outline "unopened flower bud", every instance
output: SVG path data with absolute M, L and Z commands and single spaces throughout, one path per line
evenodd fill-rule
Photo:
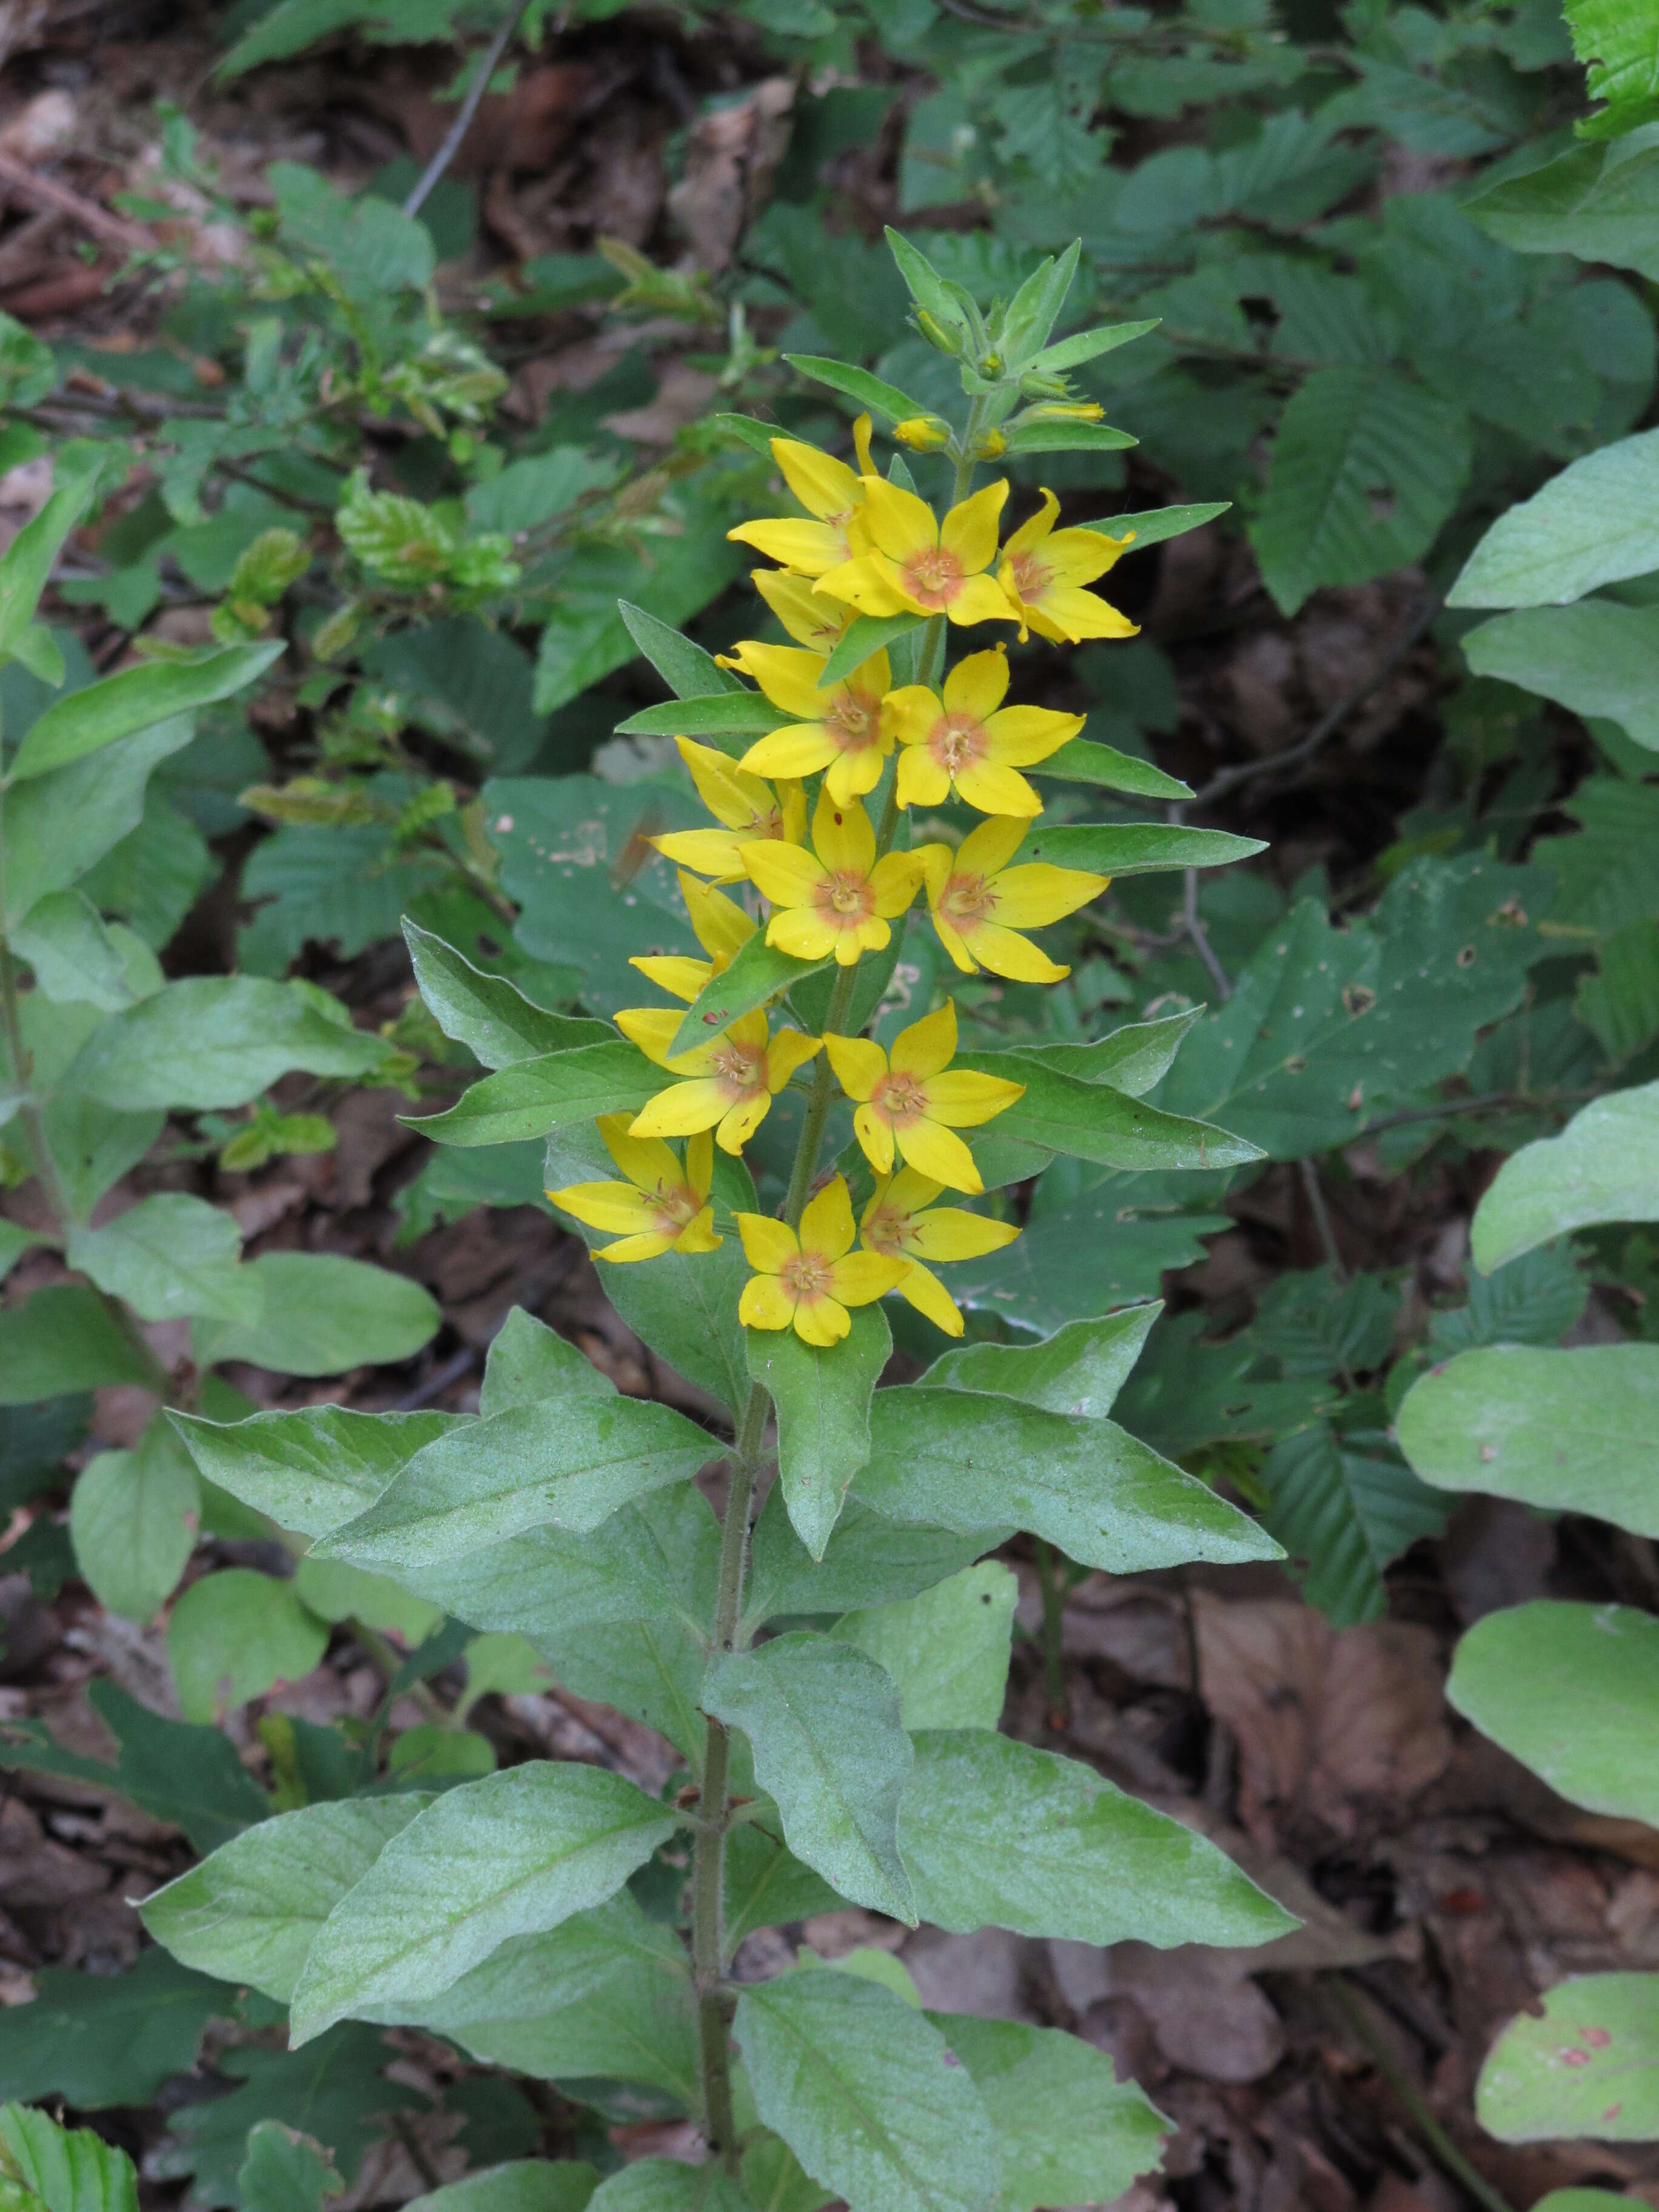
M 993 428 L 982 433 L 975 440 L 971 449 L 972 458 L 977 461 L 992 462 L 1005 455 L 1008 448 L 1008 439 L 1000 428 Z
M 918 452 L 933 452 L 940 450 L 951 442 L 950 427 L 937 416 L 919 416 L 907 419 L 895 425 L 892 434 L 896 441 Z
M 990 380 L 998 379 L 1003 374 L 1006 364 L 1000 354 L 994 350 L 984 356 L 977 364 L 978 374 L 982 377 Z
M 1103 408 L 1097 403 L 1042 403 L 1026 410 L 1021 419 L 1025 422 L 1096 422 L 1103 419 Z
M 918 328 L 929 343 L 938 349 L 954 357 L 961 353 L 961 337 L 959 333 L 941 323 L 927 309 L 919 307 L 915 311 L 915 319 Z
M 1062 376 L 1045 374 L 1037 371 L 1029 371 L 1020 379 L 1019 389 L 1023 396 L 1035 399 L 1066 400 L 1069 396 L 1069 386 Z

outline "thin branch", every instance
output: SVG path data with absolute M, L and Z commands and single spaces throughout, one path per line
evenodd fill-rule
M 1338 1246 L 1330 1212 L 1321 1186 L 1316 1164 L 1311 1158 L 1304 1158 L 1298 1164 L 1300 1176 L 1320 1240 L 1334 1281 L 1340 1285 L 1347 1281 L 1347 1272 Z
M 1373 696 L 1415 647 L 1441 611 L 1443 601 L 1438 594 L 1431 594 L 1420 604 L 1376 669 L 1322 718 L 1306 737 L 1290 748 L 1261 759 L 1224 769 L 1201 787 L 1187 806 L 1206 805 L 1261 775 L 1285 773 L 1310 760 L 1332 737 L 1350 714 Z
M 1221 1000 L 1224 1003 L 1231 995 L 1231 984 L 1210 942 L 1198 908 L 1198 871 L 1190 867 L 1184 872 L 1183 916 L 1185 933 L 1196 949 Z
M 40 205 L 75 219 L 89 234 L 127 252 L 151 251 L 155 240 L 138 226 L 117 216 L 70 188 L 40 174 L 11 155 L 0 154 L 0 186 Z
M 403 212 L 409 216 L 416 216 L 446 172 L 462 145 L 498 64 L 527 12 L 530 0 L 518 0 L 482 58 L 482 63 L 448 132 L 403 204 Z

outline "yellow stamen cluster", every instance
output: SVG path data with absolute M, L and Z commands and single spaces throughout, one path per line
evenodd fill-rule
M 842 972 L 890 945 L 893 927 L 922 894 L 941 945 L 957 969 L 1030 983 L 1059 981 L 1069 973 L 1023 933 L 1069 915 L 1106 888 L 1104 876 L 1016 858 L 1042 801 L 1026 775 L 1079 733 L 1082 717 L 1006 702 L 1006 647 L 973 652 L 932 681 L 896 684 L 889 652 L 879 647 L 826 681 L 831 655 L 858 618 L 928 617 L 924 671 L 951 629 L 995 622 L 1054 641 L 1131 636 L 1134 625 L 1089 589 L 1130 543 L 1093 530 L 1054 528 L 1059 502 L 1046 490 L 1039 513 L 999 544 L 1008 483 L 995 481 L 937 515 L 915 493 L 876 473 L 866 417 L 854 432 L 857 468 L 796 440 L 773 440 L 773 459 L 803 514 L 750 520 L 729 533 L 777 563 L 753 581 L 792 644 L 743 641 L 722 663 L 751 679 L 780 720 L 738 757 L 684 737 L 676 743 L 713 824 L 653 841 L 678 866 L 687 912 L 707 957 L 641 957 L 632 964 L 683 1005 L 621 1011 L 617 1026 L 673 1079 L 636 1113 L 600 1116 L 599 1132 L 628 1182 L 577 1185 L 549 1195 L 589 1226 L 626 1232 L 599 1255 L 614 1261 L 714 1249 L 714 1148 L 739 1156 L 781 1091 L 811 1062 L 819 1097 L 830 1074 L 853 1107 L 856 1139 L 878 1179 L 856 1230 L 848 1183 L 837 1175 L 803 1206 L 797 1226 L 746 1211 L 729 1214 L 754 1273 L 740 1301 L 743 1322 L 829 1348 L 849 1332 L 849 1310 L 896 1291 L 949 1334 L 963 1334 L 963 1315 L 929 1263 L 985 1256 L 1018 1236 L 1012 1224 L 935 1202 L 945 1189 L 977 1195 L 984 1182 L 963 1132 L 987 1123 L 1022 1096 L 1022 1085 L 957 1066 L 957 1008 L 949 999 L 883 1046 L 860 1036 L 805 1034 L 755 1006 L 677 1052 L 684 1012 L 763 930 L 768 948 Z M 953 795 L 985 817 L 962 842 L 909 846 L 898 832 L 905 809 L 940 805 Z M 894 433 L 915 450 L 930 451 L 949 434 L 926 417 Z M 890 794 L 878 830 L 863 802 L 891 774 Z M 715 887 L 750 886 L 748 904 Z M 687 1139 L 684 1163 L 664 1139 Z

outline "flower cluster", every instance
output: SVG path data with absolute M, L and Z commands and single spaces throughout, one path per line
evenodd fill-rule
M 1105 877 L 1016 857 L 1042 800 L 1026 775 L 1078 737 L 1082 717 L 1006 702 L 1010 675 L 1005 644 L 972 652 L 944 672 L 949 630 L 994 623 L 1056 641 L 1129 636 L 1134 626 L 1091 589 L 1130 543 L 1094 530 L 1055 528 L 1059 502 L 1045 490 L 1038 514 L 1000 543 L 1006 481 L 958 499 L 940 519 L 915 492 L 876 473 L 866 416 L 854 428 L 857 468 L 794 439 L 772 440 L 771 454 L 803 514 L 750 520 L 730 533 L 778 564 L 752 580 L 792 644 L 744 641 L 723 664 L 750 678 L 780 719 L 738 757 L 682 737 L 678 751 L 714 826 L 659 836 L 706 958 L 641 956 L 631 964 L 682 1005 L 622 1010 L 617 1027 L 672 1079 L 636 1113 L 601 1115 L 599 1132 L 626 1182 L 581 1184 L 549 1193 L 555 1204 L 591 1226 L 620 1234 L 598 1256 L 617 1262 L 714 1249 L 714 1148 L 738 1156 L 787 1085 L 805 1081 L 814 1146 L 833 1084 L 853 1105 L 856 1139 L 878 1182 L 858 1223 L 845 1176 L 835 1175 L 790 1223 L 747 1211 L 732 1216 L 752 1273 L 739 1304 L 742 1322 L 826 1347 L 848 1334 L 848 1310 L 896 1291 L 949 1334 L 963 1334 L 963 1315 L 930 1264 L 986 1255 L 1019 1234 L 1010 1224 L 936 1202 L 946 1190 L 976 1195 L 984 1185 L 964 1131 L 983 1126 L 1022 1096 L 1021 1084 L 957 1065 L 957 1010 L 951 1000 L 882 1045 L 840 1030 L 845 985 L 819 1037 L 759 1006 L 677 1051 L 684 1011 L 763 928 L 766 946 L 842 975 L 890 944 L 892 926 L 923 896 L 940 945 L 957 969 L 1027 982 L 1056 982 L 1068 974 L 1024 933 L 1069 915 L 1105 889 Z M 942 805 L 951 794 L 985 818 L 958 845 L 908 842 L 907 809 Z M 920 680 L 899 683 L 882 640 L 902 617 L 921 618 Z M 830 665 L 850 625 L 866 618 L 875 647 L 854 665 L 855 644 Z M 879 825 L 863 803 L 887 780 Z M 719 887 L 748 885 L 755 912 Z

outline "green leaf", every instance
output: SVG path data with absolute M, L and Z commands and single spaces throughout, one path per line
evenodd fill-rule
M 481 2169 L 410 2201 L 408 2212 L 584 2212 L 600 2179 L 597 2168 L 582 2161 L 532 2159 L 499 2164 Z
M 1659 125 L 1649 124 L 1609 146 L 1583 145 L 1476 193 L 1465 203 L 1465 212 L 1493 238 L 1521 253 L 1575 254 L 1581 258 L 1635 270 L 1659 280 L 1659 213 L 1655 210 L 1654 174 L 1659 164 Z
M 482 972 L 441 939 L 405 917 L 401 924 L 422 998 L 446 1035 L 465 1044 L 485 1067 L 494 1069 L 580 1046 L 611 1042 L 615 1035 L 607 1023 L 547 1012 L 528 999 L 506 977 Z
M 831 651 L 817 679 L 818 688 L 825 690 L 851 676 L 870 657 L 921 629 L 927 618 L 906 612 L 889 617 L 856 616 Z
M 728 1956 L 734 1954 L 746 1936 L 756 1929 L 807 1919 L 820 1912 L 840 1910 L 841 1900 L 823 1878 L 751 1823 L 732 1827 L 726 1844 L 725 1933 Z
M 776 1412 L 780 1480 L 793 1524 L 814 1558 L 822 1558 L 851 1482 L 870 1458 L 870 1409 L 872 1395 L 892 1352 L 890 1325 L 878 1304 L 854 1310 L 849 1336 L 827 1349 L 805 1345 L 792 1331 L 746 1331 L 749 1373 L 769 1392 Z
M 1030 362 L 1030 368 L 1048 375 L 1070 370 L 1152 331 L 1158 326 L 1157 318 L 1085 329 L 1044 348 Z M 1224 504 L 1215 512 L 1225 511 Z
M 1659 432 L 1650 431 L 1611 443 L 1572 462 L 1534 495 L 1499 516 L 1471 554 L 1447 598 L 1450 606 L 1483 608 L 1527 607 L 1571 603 L 1603 585 L 1659 569 Z
M 321 2212 L 324 2198 L 343 2193 L 343 2184 L 327 2152 L 309 2138 L 275 2120 L 262 2120 L 249 2130 L 246 2156 L 237 2177 L 240 2212 Z
M 707 1632 L 676 1620 L 646 1619 L 631 1622 L 589 1626 L 571 1637 L 538 1637 L 535 1646 L 559 1682 L 579 1696 L 611 1707 L 657 1732 L 675 1745 L 695 1775 L 702 1772 L 708 1729 L 698 1702 L 708 1654 Z
M 645 1265 L 618 1264 L 606 1269 L 604 1289 L 623 1322 L 678 1375 L 726 1407 L 734 1422 L 740 1419 L 750 1388 L 746 1364 L 745 1331 L 737 1317 L 738 1298 L 748 1271 L 739 1239 L 728 1232 L 718 1251 L 703 1255 L 669 1252 Z
M 1337 365 L 1320 369 L 1304 381 L 1285 411 L 1275 443 L 1268 487 L 1250 534 L 1268 589 L 1283 614 L 1295 613 L 1313 590 L 1324 586 L 1361 583 L 1413 562 L 1426 553 L 1455 506 L 1470 462 L 1469 428 L 1462 410 L 1431 398 L 1393 368 Z
M 50 1285 L 0 1311 L 0 1406 L 19 1405 L 119 1382 L 155 1389 L 158 1372 L 137 1339 L 96 1291 L 77 1285 Z
M 1600 2142 L 1646 2142 L 1659 2135 L 1659 1976 L 1652 1972 L 1617 1972 L 1571 1977 L 1540 1995 L 1539 2014 L 1522 2014 L 1508 2025 L 1488 2055 L 1476 2086 L 1476 2110 L 1482 2126 L 1502 2141 L 1515 2142 L 1592 2137 Z
M 603 2181 L 589 2203 L 599 2212 L 744 2212 L 750 2200 L 722 2171 L 710 2166 L 693 2167 L 678 2160 L 645 2157 L 623 2168 Z
M 1138 551 L 1206 525 L 1231 509 L 1231 502 L 1220 501 L 1177 506 L 1099 519 L 1080 526 L 1101 530 L 1105 534 L 1121 538 L 1128 531 L 1134 536 L 1130 551 Z
M 249 1323 L 198 1322 L 193 1334 L 200 1364 L 235 1358 L 289 1375 L 328 1376 L 362 1364 L 394 1363 L 411 1358 L 434 1334 L 442 1316 L 425 1288 L 404 1277 L 342 1255 L 276 1251 L 261 1255 L 242 1271 L 255 1280 L 262 1297 L 257 1318 Z
M 167 1415 L 204 1478 L 284 1528 L 307 1536 L 322 1536 L 362 1512 L 417 1451 L 456 1425 L 459 1416 L 435 1411 L 375 1414 L 326 1405 L 261 1413 L 235 1423 L 219 1423 L 176 1411 Z
M 1136 446 L 1139 442 L 1133 435 L 1102 423 L 1072 421 L 1038 421 L 1012 424 L 1008 432 L 1010 456 L 1048 453 L 1117 451 Z
M 1263 842 L 1230 833 L 1160 823 L 1091 824 L 1069 823 L 1050 828 L 1033 824 L 1017 855 L 1019 863 L 1036 861 L 1117 878 L 1179 868 L 1231 866 L 1265 849 Z
M 538 1761 L 447 1791 L 387 1844 L 372 1868 L 332 1910 L 314 1942 L 292 2000 L 291 2038 L 295 2048 L 364 2006 L 439 1996 L 511 1937 L 540 1932 L 610 1897 L 677 1826 L 678 1817 L 620 1777 L 596 1768 Z
M 1415 1383 L 1401 1407 L 1395 1425 L 1401 1448 L 1419 1475 L 1437 1487 L 1507 1497 L 1541 1509 L 1589 1513 L 1645 1536 L 1659 1535 L 1659 1346 L 1618 1343 L 1557 1351 L 1503 1344 L 1463 1352 Z
M 137 2175 L 131 2158 L 89 2129 L 66 2130 L 45 2112 L 9 2103 L 0 2106 L 0 2188 L 17 2212 L 138 2212 Z
M 896 1602 L 931 1589 L 1003 1540 L 1006 1525 L 963 1533 L 889 1519 L 854 1496 L 848 1500 L 820 1561 L 813 1558 L 791 1525 L 781 1487 L 773 1488 L 757 1522 L 744 1595 L 744 1632 L 748 1635 L 770 1618 L 793 1615 L 836 1615 L 866 1607 Z
M 963 1053 L 954 1065 L 1021 1083 L 1024 1095 L 997 1115 L 994 1136 L 1125 1170 L 1218 1169 L 1243 1165 L 1262 1156 L 1255 1146 L 1210 1124 L 1168 1113 L 1098 1082 L 1083 1081 L 1022 1053 Z
M 775 730 L 787 717 L 760 692 L 746 688 L 738 691 L 723 691 L 707 696 L 659 703 L 642 708 L 616 726 L 617 735 L 758 738 Z
M 629 1042 L 617 1036 L 609 1041 L 552 1053 L 507 1066 L 471 1085 L 455 1106 L 439 1115 L 412 1119 L 408 1125 L 438 1143 L 472 1146 L 502 1144 L 544 1137 L 555 1129 L 590 1121 L 599 1115 L 624 1109 L 637 1112 L 665 1082 L 664 1073 Z
M 95 753 L 118 740 L 152 728 L 173 718 L 222 701 L 256 680 L 285 649 L 283 641 L 224 647 L 192 663 L 167 660 L 144 662 L 82 688 L 48 707 L 29 728 L 8 771 L 14 783 L 31 779 Z
M 1279 1548 L 1252 1521 L 1111 1422 L 1070 1418 L 998 1397 L 914 1388 L 877 1395 L 872 1409 L 872 1461 L 856 1485 L 862 1501 L 891 1516 L 967 1531 L 1010 1522 L 1046 1538 L 1078 1562 L 1120 1574 L 1199 1559 L 1229 1564 L 1279 1556 Z
M 228 2015 L 234 1999 L 220 1984 L 174 1962 L 163 1950 L 143 1951 L 131 1969 L 114 1976 L 51 1967 L 39 1973 L 33 2003 L 0 2011 L 0 2094 L 21 2100 L 64 2100 L 80 2111 L 149 2104 L 168 2077 L 193 2069 L 202 2035 L 210 2018 Z
M 869 1980 L 823 1970 L 806 1970 L 746 1989 L 739 1997 L 735 2027 L 762 2122 L 782 2138 L 813 2179 L 843 2199 L 851 2212 L 990 2212 L 999 2196 L 1000 2163 L 990 2124 L 967 2069 L 954 2061 L 945 2039 L 913 2006 Z
M 240 1267 L 241 1237 L 234 1219 L 225 1210 L 184 1193 L 161 1193 L 145 1198 L 96 1229 L 76 1224 L 70 1232 L 66 1257 L 101 1290 L 123 1300 L 147 1322 L 200 1316 L 246 1322 L 258 1316 L 262 1299 L 253 1273 Z
M 738 677 L 720 666 L 715 658 L 665 622 L 623 599 L 618 603 L 620 615 L 633 641 L 679 700 L 704 699 L 721 692 L 741 693 L 746 689 Z
M 647 1492 L 691 1479 L 720 1449 L 708 1432 L 668 1406 L 616 1395 L 541 1401 L 458 1425 L 422 1449 L 400 1469 L 372 1506 L 318 1541 L 316 1553 L 374 1568 L 433 1565 L 544 1525 L 583 1532 L 595 1528 L 620 1506 Z
M 960 301 L 923 252 L 893 226 L 884 226 L 885 241 L 912 300 L 946 328 L 964 332 L 968 326 Z
M 173 1610 L 167 1630 L 168 1654 L 181 1710 L 186 1719 L 206 1724 L 216 1718 L 221 1706 L 234 1707 L 261 1695 L 279 1682 L 297 1680 L 319 1663 L 328 1642 L 328 1627 L 303 1605 L 292 1583 L 249 1569 L 232 1567 L 202 1578 L 185 1593 Z
M 985 1561 L 947 1579 L 912 1600 L 846 1614 L 831 1632 L 835 1639 L 850 1644 L 881 1667 L 898 1686 L 901 1723 L 906 1730 L 974 1729 L 996 1729 L 1002 1715 L 1018 1583 L 1012 1570 L 996 1561 Z
M 1560 1136 L 1528 1144 L 1505 1161 L 1478 1206 L 1472 1230 L 1473 1256 L 1485 1273 L 1555 1236 L 1598 1222 L 1659 1220 L 1659 1082 L 1600 1098 L 1576 1115 Z
M 38 514 L 19 532 L 0 561 L 0 661 L 21 657 L 19 648 L 34 620 L 37 607 L 63 544 L 85 513 L 97 488 L 96 471 L 57 486 Z
M 1138 2175 L 1158 2167 L 1171 2123 L 1164 2119 L 1134 2081 L 1118 2083 L 1110 2056 L 1075 2036 L 1019 2022 L 930 2012 L 927 2017 L 943 2033 L 979 2091 L 994 2131 L 1003 2168 L 998 2212 L 1036 2212 L 1036 2207 L 1116 2202 Z
M 829 358 L 786 354 L 783 359 L 799 374 L 836 392 L 859 406 L 893 422 L 931 414 L 932 409 L 866 371 Z
M 581 1351 L 520 1306 L 512 1308 L 489 1347 L 479 1399 L 479 1413 L 486 1417 L 514 1409 L 577 1396 L 607 1401 L 616 1395 L 616 1385 Z
M 246 976 L 196 976 L 172 982 L 97 1027 L 64 1074 L 62 1085 L 128 1114 L 155 1108 L 219 1109 L 246 1104 L 290 1071 L 356 1079 L 373 1073 L 390 1051 L 380 1037 L 355 1030 L 343 1008 L 311 986 Z
M 687 1053 L 708 1042 L 743 1014 L 764 1005 L 808 977 L 827 972 L 834 964 L 832 957 L 806 962 L 769 945 L 759 930 L 743 945 L 727 968 L 708 981 L 686 1011 L 670 1048 L 672 1056 Z
M 1131 1938 L 1164 1948 L 1193 1942 L 1249 1946 L 1271 1941 L 1298 1924 L 1205 1837 L 1124 1794 L 1087 1766 L 1004 1736 L 977 1729 L 925 1734 L 916 1739 L 916 1763 L 900 1810 L 901 1847 L 923 1917 L 957 1933 L 988 1925 L 1104 1946 Z
M 1264 1521 L 1285 1549 L 1304 1597 L 1340 1629 L 1382 1617 L 1388 1609 L 1383 1570 L 1419 1540 L 1443 1534 L 1451 1508 L 1419 1480 L 1381 1438 L 1340 1438 L 1325 1424 L 1279 1439 L 1261 1472 L 1270 1500 Z M 1351 1448 L 1369 1440 L 1370 1449 Z
M 1088 1043 L 1066 1042 L 1016 1048 L 1018 1056 L 1088 1083 L 1108 1083 L 1115 1090 L 1138 1098 L 1150 1091 L 1168 1071 L 1181 1044 L 1204 1010 L 1200 1006 L 1150 1022 L 1127 1025 Z
M 140 1911 L 149 1934 L 183 1965 L 225 1982 L 248 1984 L 282 2002 L 289 2002 L 316 1934 L 333 1907 L 373 1866 L 386 1845 L 431 1801 L 417 1793 L 317 1803 L 269 1819 L 227 1841 L 199 1864 L 146 1898 Z
M 12 951 L 33 969 L 37 988 L 54 1003 L 88 1003 L 103 1012 L 118 1012 L 132 1003 L 135 994 L 127 981 L 120 946 L 91 901 L 80 890 L 66 890 L 51 894 L 33 903 L 27 920 L 11 933 Z
M 1593 599 L 1571 606 L 1528 608 L 1494 617 L 1466 634 L 1462 642 L 1470 667 L 1476 675 L 1492 677 L 1547 697 L 1584 717 L 1605 717 L 1617 723 L 1638 744 L 1659 751 L 1659 707 L 1655 704 L 1655 685 L 1659 683 L 1659 608 L 1630 607 Z
M 847 1644 L 799 1632 L 783 1634 L 749 1651 L 717 1653 L 709 1663 L 702 1696 L 706 1711 L 744 1732 L 753 1750 L 757 1780 L 777 1802 L 787 1847 L 849 1899 L 915 1925 L 916 1916 L 896 1841 L 898 1802 L 911 1765 L 911 1744 L 901 1724 L 899 1692 L 881 1667 Z
M 1484 1276 L 1472 1270 L 1468 1278 L 1468 1304 L 1431 1316 L 1430 1340 L 1442 1356 L 1500 1342 L 1553 1346 L 1581 1320 L 1588 1296 L 1588 1284 L 1574 1263 L 1570 1248 L 1558 1243 L 1534 1250 Z
M 1006 1396 L 1052 1413 L 1103 1420 L 1137 1361 L 1152 1326 L 1163 1310 L 1162 1302 L 1151 1302 L 1100 1318 L 1070 1322 L 1041 1343 L 1029 1347 L 983 1343 L 950 1349 L 926 1371 L 925 1385 Z
M 100 1603 L 111 1611 L 141 1625 L 152 1620 L 179 1580 L 195 1544 L 200 1517 L 200 1492 L 195 1472 L 177 1438 L 163 1420 L 152 1421 L 135 1449 L 98 1453 L 76 1480 L 69 1523 L 77 1570 Z
M 430 283 L 435 267 L 434 242 L 426 227 L 372 191 L 354 199 L 337 190 L 315 170 L 295 162 L 275 161 L 266 170 L 286 240 L 303 253 L 324 260 L 355 296 L 383 313 L 385 294 L 402 289 L 419 290 Z M 376 3 L 354 9 L 356 20 L 394 12 Z
M 145 785 L 157 763 L 190 744 L 194 731 L 191 718 L 180 716 L 119 742 L 100 755 L 70 765 L 9 791 L 6 796 L 6 875 L 3 908 L 9 928 L 25 920 L 43 896 L 66 889 L 139 825 L 143 811 Z
M 1360 1273 L 1344 1281 L 1328 1267 L 1283 1273 L 1263 1291 L 1249 1335 L 1255 1348 L 1277 1360 L 1285 1378 L 1316 1377 L 1322 1380 L 1379 1369 L 1387 1358 L 1400 1309 L 1399 1293 L 1376 1277 Z
M 1654 61 L 1654 22 L 1651 9 L 1640 0 L 1571 0 L 1565 11 L 1577 58 L 1587 64 L 1586 90 L 1590 98 L 1608 102 L 1575 126 L 1580 137 L 1607 140 L 1659 118 Z
M 1178 800 L 1192 798 L 1191 787 L 1146 762 L 1110 746 L 1078 737 L 1067 742 L 1038 764 L 1035 772 L 1043 776 L 1091 784 L 1137 796 Z

